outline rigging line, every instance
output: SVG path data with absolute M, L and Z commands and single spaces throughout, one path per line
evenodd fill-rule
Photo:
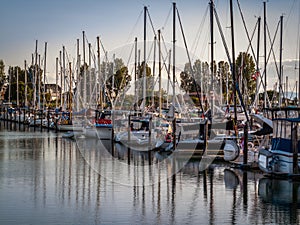
M 172 7 L 174 6 L 171 6 L 166 19 L 162 28 L 163 31 L 170 17 L 172 11 Z
M 279 79 L 279 81 L 281 81 L 281 77 L 279 77 L 281 68 L 278 69 L 278 67 L 275 54 L 273 47 L 273 45 L 274 45 L 278 30 L 279 30 L 280 21 L 279 20 L 277 27 L 273 40 L 273 42 L 272 42 L 269 28 L 267 25 L 268 37 L 269 35 L 269 40 L 272 44 L 271 45 L 270 54 L 269 54 L 267 62 L 269 61 L 269 58 L 271 54 L 272 53 L 274 61 L 277 74 L 277 75 Z M 283 90 L 281 82 L 279 82 L 279 91 L 280 89 L 284 97 L 284 95 Z
M 152 20 L 148 9 L 147 7 L 146 10 L 148 17 L 150 21 L 151 26 L 153 31 L 153 33 L 156 37 L 156 34 Z
M 209 7 L 207 6 L 206 10 L 203 17 L 198 29 L 195 40 L 194 41 L 192 45 L 191 49 L 194 49 L 193 53 L 194 51 L 194 54 L 197 50 L 197 47 L 199 43 L 201 35 L 202 35 L 202 31 L 205 29 L 201 29 L 204 25 L 208 12 Z M 191 59 L 194 60 L 194 58 Z
M 107 51 L 106 51 L 102 42 L 100 38 L 100 44 L 104 53 L 106 62 L 108 62 L 109 61 L 107 55 Z
M 288 23 L 293 10 L 294 9 L 296 0 L 294 0 L 288 14 L 287 18 L 285 22 L 285 26 L 288 27 L 287 25 Z
M 134 31 L 136 29 L 138 22 L 139 22 L 142 15 L 144 11 L 145 10 L 141 10 L 141 11 L 136 21 L 136 22 L 133 27 L 130 33 L 129 34 L 129 35 L 126 42 L 127 43 L 130 41 Z
M 214 12 L 216 20 L 219 30 L 221 37 L 225 50 L 228 60 L 229 64 L 232 65 L 232 63 L 230 55 L 227 44 L 226 43 L 225 37 L 223 33 L 221 25 L 219 19 L 217 12 L 214 6 Z
M 295 55 L 296 53 L 295 59 L 299 58 L 298 59 L 299 62 L 300 58 L 300 54 L 299 56 L 300 48 L 300 13 L 298 13 L 298 29 L 297 36 L 298 34 L 297 39 L 298 39 L 297 44 L 296 52 Z M 295 60 L 295 69 L 297 69 L 297 60 Z M 300 12 L 300 0 L 299 3 L 299 8 L 298 12 Z M 300 81 L 300 80 L 298 81 L 299 83 Z M 299 69 L 300 71 L 300 68 L 298 68 Z M 298 49 L 298 53 L 297 51 Z
M 154 48 L 154 42 L 152 42 L 150 50 L 145 63 L 150 62 L 151 62 L 149 59 L 152 53 L 152 51 Z
M 249 52 L 249 48 L 251 48 L 253 56 L 255 62 L 257 62 L 257 59 L 255 53 L 254 54 L 253 49 L 252 44 L 251 44 L 254 37 L 255 31 L 256 33 L 256 29 L 258 26 L 258 21 L 257 21 L 253 32 L 251 38 L 250 42 L 247 48 L 247 52 L 246 50 L 247 54 Z
M 254 50 L 252 44 L 252 39 L 250 40 L 248 29 L 247 30 L 246 24 L 241 8 L 239 1 L 240 0 L 237 0 L 237 2 L 240 13 L 242 19 L 243 25 L 245 29 L 248 40 L 252 51 L 253 56 L 254 56 L 256 62 L 256 60 Z
M 127 69 L 129 64 L 134 48 L 135 46 L 135 43 L 133 43 L 130 53 L 127 63 L 126 67 L 127 65 Z
M 268 54 L 268 56 L 266 62 L 268 64 L 272 51 L 274 56 L 273 46 L 277 35 L 277 34 L 279 27 L 280 21 L 279 21 L 273 40 L 271 40 L 271 37 L 270 32 L 267 24 L 267 27 L 269 40 L 271 44 L 270 50 Z M 260 79 L 261 77 L 259 84 L 259 86 L 258 91 L 260 88 L 262 84 L 264 89 L 265 85 L 263 82 L 263 79 L 262 79 L 265 74 L 266 70 L 265 72 L 264 70 L 262 74 L 260 74 Z M 278 71 L 278 67 L 275 59 L 275 63 L 277 75 L 279 75 Z M 269 97 L 267 95 L 268 101 L 270 101 Z M 281 88 L 282 90 L 282 87 Z M 258 93 L 257 94 L 258 96 Z M 256 100 L 256 97 L 255 98 Z
M 163 43 L 163 47 L 164 47 L 166 53 L 168 54 L 168 51 L 165 40 L 164 39 L 162 32 L 161 34 L 161 38 Z
M 199 91 L 201 92 L 201 87 L 198 87 L 194 74 L 194 71 L 192 67 L 190 56 L 189 54 L 187 45 L 185 35 L 183 29 L 181 20 L 178 9 L 177 10 L 177 6 L 176 8 L 177 14 L 181 30 L 182 35 L 184 42 L 185 47 L 189 62 L 191 71 L 192 72 L 193 82 L 195 86 L 198 99 L 199 99 L 200 109 L 201 107 L 202 112 L 204 112 L 204 111 L 201 100 L 200 96 Z

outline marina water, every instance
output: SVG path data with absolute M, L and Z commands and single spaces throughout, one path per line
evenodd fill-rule
M 300 224 L 300 183 L 287 180 L 272 180 L 263 176 L 261 172 L 242 171 L 238 169 L 233 169 L 230 164 L 216 161 L 210 164 L 207 169 L 201 169 L 201 159 L 188 156 L 179 157 L 172 154 L 167 154 L 156 152 L 136 152 L 118 144 L 98 140 L 79 137 L 74 140 L 62 137 L 61 133 L 25 127 L 1 121 L 0 126 L 0 224 Z

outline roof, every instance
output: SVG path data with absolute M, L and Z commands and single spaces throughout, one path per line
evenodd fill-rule
M 275 121 L 287 121 L 292 123 L 292 122 L 296 123 L 300 123 L 300 117 L 296 118 L 277 118 L 272 120 Z

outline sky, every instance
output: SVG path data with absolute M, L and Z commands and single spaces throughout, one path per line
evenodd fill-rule
M 32 54 L 34 53 L 36 40 L 38 40 L 38 51 L 43 59 L 45 50 L 45 42 L 47 42 L 47 80 L 52 83 L 55 79 L 55 61 L 64 45 L 70 62 L 74 62 L 76 55 L 76 41 L 80 38 L 80 50 L 82 54 L 82 32 L 85 31 L 87 42 L 91 43 L 93 51 L 96 52 L 96 37 L 99 36 L 105 50 L 110 58 L 114 55 L 132 63 L 134 57 L 130 54 L 134 41 L 134 37 L 138 37 L 139 47 L 143 49 L 143 7 L 148 6 L 149 17 L 147 17 L 147 46 L 151 49 L 151 42 L 157 29 L 161 29 L 165 42 L 170 45 L 172 38 L 172 0 L 37 0 L 2 0 L 0 12 L 0 57 L 4 62 L 7 70 L 9 66 L 17 66 L 24 67 L 24 60 L 30 63 Z M 284 15 L 283 36 L 283 47 L 284 73 L 291 81 L 296 80 L 296 72 L 294 60 L 298 60 L 299 52 L 299 28 L 300 0 L 267 0 L 267 22 L 272 40 L 281 15 Z M 206 11 L 208 7 L 209 0 L 176 0 L 176 4 L 182 24 L 187 44 L 192 60 L 199 59 L 203 61 L 210 61 L 209 44 L 209 15 Z M 241 8 L 249 34 L 252 35 L 259 16 L 263 17 L 263 0 L 239 0 Z M 233 0 L 235 43 L 236 57 L 240 51 L 246 51 L 249 44 L 238 8 L 237 1 Z M 215 0 L 216 8 L 230 53 L 231 49 L 229 0 Z M 176 24 L 176 67 L 182 67 L 188 60 L 187 56 L 183 57 L 185 51 L 178 18 Z M 216 23 L 214 23 L 215 43 L 214 54 L 217 61 L 227 59 Z M 274 43 L 274 51 L 278 61 L 279 59 L 279 32 Z M 263 67 L 263 35 L 261 32 L 260 67 Z M 253 47 L 256 53 L 257 39 L 257 29 L 253 39 Z M 274 81 L 276 75 L 272 75 L 270 80 Z M 275 73 L 271 68 L 269 73 Z M 271 56 L 270 61 L 275 61 Z M 154 56 L 146 56 L 150 59 Z M 263 31 L 263 24 L 260 30 Z M 270 41 L 267 48 L 270 48 Z

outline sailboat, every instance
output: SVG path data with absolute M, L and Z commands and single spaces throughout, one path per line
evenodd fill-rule
M 271 146 L 268 148 L 263 148 L 259 150 L 259 168 L 264 172 L 276 176 L 283 176 L 300 177 L 299 173 L 300 163 L 300 148 L 299 144 L 300 138 L 300 117 L 278 117 L 283 110 L 285 115 L 294 115 L 300 112 L 300 108 L 294 108 L 288 107 L 286 108 L 270 109 L 273 116 L 273 120 L 272 120 L 274 129 L 273 134 L 271 141 Z
M 95 110 L 95 117 L 93 121 L 88 124 L 84 127 L 84 136 L 88 138 L 97 138 L 101 140 L 104 140 L 113 139 L 113 126 L 111 116 L 111 112 L 110 110 L 106 110 L 98 111 L 100 110 Z

